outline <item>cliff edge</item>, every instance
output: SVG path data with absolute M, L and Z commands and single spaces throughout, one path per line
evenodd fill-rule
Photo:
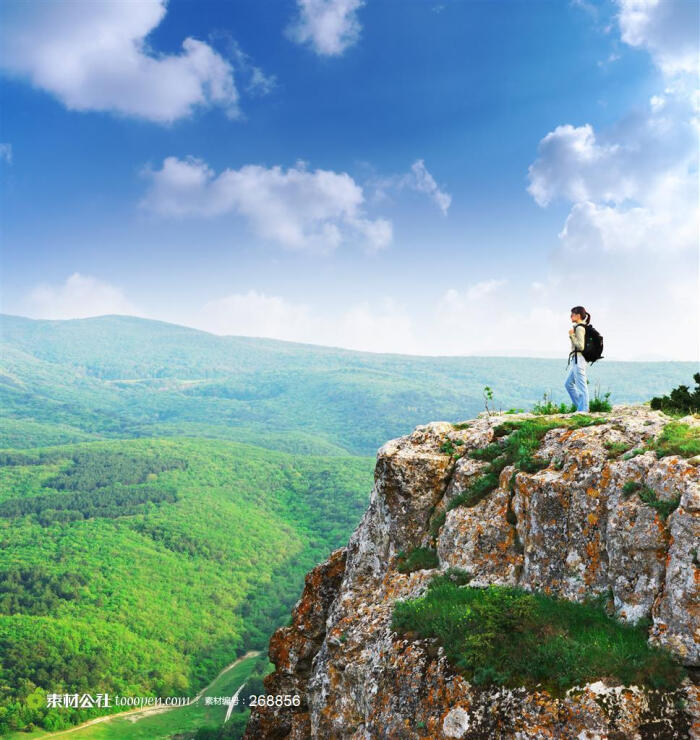
M 348 544 L 307 574 L 304 592 L 293 610 L 291 626 L 278 629 L 270 640 L 269 655 L 277 669 L 265 679 L 266 694 L 299 696 L 299 706 L 268 706 L 252 709 L 245 740 L 464 738 L 575 738 L 579 739 L 700 738 L 700 689 L 696 683 L 700 662 L 700 467 L 679 436 L 698 435 L 700 417 L 686 417 L 678 422 L 643 406 L 620 406 L 607 413 L 584 415 L 483 414 L 464 424 L 437 422 L 416 428 L 412 434 L 387 442 L 378 452 L 370 504 Z M 643 625 L 648 645 L 664 647 L 685 670 L 683 680 L 672 689 L 621 683 L 610 676 L 593 676 L 585 683 L 557 692 L 544 682 L 519 686 L 480 679 L 448 658 L 454 646 L 437 637 L 391 627 L 396 603 L 426 596 L 436 576 L 462 575 L 455 589 L 517 587 L 525 592 L 585 604 L 597 596 L 617 623 Z

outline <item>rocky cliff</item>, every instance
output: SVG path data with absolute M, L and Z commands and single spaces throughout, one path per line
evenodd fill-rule
M 265 681 L 267 695 L 299 695 L 299 706 L 269 706 L 252 711 L 245 739 L 496 738 L 700 738 L 700 691 L 696 680 L 700 657 L 700 562 L 700 470 L 692 453 L 669 454 L 669 417 L 640 406 L 614 408 L 611 413 L 538 417 L 527 414 L 484 415 L 460 425 L 438 422 L 418 427 L 412 434 L 386 443 L 378 453 L 370 505 L 347 545 L 309 573 L 290 626 L 275 631 L 268 651 L 276 669 Z M 618 623 L 645 625 L 648 645 L 665 647 L 688 673 L 673 689 L 621 684 L 609 676 L 598 676 L 558 693 L 539 684 L 525 687 L 473 680 L 448 659 L 449 647 L 436 638 L 391 629 L 395 603 L 424 595 L 436 574 L 467 572 L 469 589 L 510 586 L 583 604 L 598 594 Z M 418 570 L 407 566 L 413 553 L 433 553 L 434 560 Z M 681 422 L 696 433 L 700 419 L 686 416 Z M 513 442 L 515 433 L 531 435 Z

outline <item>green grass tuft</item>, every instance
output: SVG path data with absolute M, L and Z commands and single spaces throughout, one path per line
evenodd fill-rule
M 440 446 L 440 451 L 457 459 L 462 456 L 463 452 L 458 449 L 460 447 L 464 445 L 464 441 L 459 439 L 455 440 L 450 439 L 446 439 Z
M 477 684 L 535 687 L 539 683 L 559 697 L 568 688 L 609 676 L 625 685 L 636 684 L 662 689 L 677 688 L 685 675 L 685 670 L 663 649 L 649 646 L 644 623 L 626 625 L 607 615 L 601 603 L 594 601 L 582 604 L 506 586 L 491 586 L 487 588 L 460 587 L 440 575 L 421 598 L 396 602 L 391 626 L 397 633 L 416 632 L 423 638 L 438 638 L 451 662 L 465 677 Z
M 629 451 L 630 445 L 626 442 L 619 442 L 608 442 L 604 443 L 604 447 L 605 447 L 607 451 L 607 455 L 608 459 L 613 459 L 619 457 L 623 453 Z
M 680 502 L 680 495 L 676 496 L 670 501 L 661 500 L 651 488 L 637 481 L 627 481 L 622 487 L 622 492 L 626 498 L 637 492 L 642 502 L 656 509 L 664 522 L 668 517 L 678 506 Z
M 546 392 L 543 395 L 542 401 L 538 402 L 533 406 L 532 413 L 540 415 L 548 415 L 572 413 L 576 411 L 576 406 L 573 404 L 568 404 L 564 402 L 557 404 L 552 401 L 551 395 Z
M 447 506 L 448 511 L 462 505 L 470 507 L 475 505 L 489 494 L 493 490 L 498 486 L 499 477 L 493 471 L 479 477 L 470 487 L 450 501 Z
M 472 577 L 470 573 L 463 569 L 455 567 L 450 567 L 441 573 L 434 576 L 430 582 L 428 588 L 432 589 L 444 584 L 451 584 L 459 587 L 468 584 Z
M 469 457 L 479 460 L 492 461 L 503 454 L 504 450 L 502 446 L 497 443 L 491 443 L 486 447 L 472 450 L 469 454 Z
M 440 529 L 444 524 L 446 519 L 446 511 L 442 511 L 432 516 L 429 527 L 429 531 L 432 537 L 437 537 Z
M 599 383 L 596 383 L 596 385 L 593 398 L 589 402 L 589 410 L 592 412 L 608 412 L 612 410 L 612 406 L 609 401 L 611 394 L 610 392 L 606 392 L 605 394 L 601 395 Z
M 418 570 L 435 568 L 439 566 L 439 562 L 436 550 L 431 548 L 415 547 L 407 553 L 403 550 L 398 553 L 397 560 L 397 570 L 402 573 L 409 573 Z
M 694 456 L 700 454 L 700 427 L 690 425 L 678 422 L 673 422 L 666 425 L 661 434 L 650 447 L 650 449 L 655 449 L 658 458 L 671 455 L 678 455 L 685 458 L 689 458 Z
M 552 401 L 551 393 L 544 392 L 542 400 L 533 405 L 532 413 L 540 415 L 549 415 L 573 413 L 577 410 L 575 404 L 571 403 L 562 402 L 558 404 Z M 612 410 L 612 406 L 609 400 L 611 393 L 607 392 L 601 396 L 599 385 L 596 385 L 593 398 L 589 400 L 589 412 L 608 412 Z
M 641 486 L 638 490 L 638 495 L 643 502 L 656 510 L 659 514 L 661 518 L 665 521 L 672 512 L 676 510 L 680 502 L 680 495 L 674 497 L 671 501 L 667 501 L 659 499 L 654 491 L 647 486 Z
M 628 481 L 622 486 L 622 491 L 625 496 L 628 496 L 636 492 L 642 488 L 642 484 L 637 481 Z

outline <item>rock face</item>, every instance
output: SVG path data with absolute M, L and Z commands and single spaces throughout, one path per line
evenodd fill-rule
M 308 574 L 302 597 L 294 609 L 292 626 L 279 629 L 270 640 L 270 657 L 277 669 L 265 681 L 267 695 L 299 695 L 299 706 L 254 708 L 245 735 L 246 740 L 327 738 L 333 740 L 440 738 L 575 738 L 579 740 L 645 738 L 700 738 L 700 688 L 688 678 L 678 691 L 663 693 L 631 686 L 611 686 L 599 681 L 569 690 L 564 698 L 555 698 L 545 691 L 472 685 L 452 668 L 441 647 L 431 640 L 407 639 L 390 630 L 395 601 L 423 595 L 431 578 L 439 571 L 458 566 L 472 574 L 471 586 L 507 584 L 579 601 L 591 595 L 608 594 L 620 620 L 650 619 L 649 642 L 670 649 L 683 665 L 700 666 L 700 469 L 678 455 L 658 459 L 654 451 L 611 457 L 610 449 L 637 449 L 659 436 L 669 417 L 642 407 L 615 407 L 612 413 L 598 415 L 605 423 L 577 429 L 557 428 L 547 432 L 535 456 L 549 465 L 533 474 L 507 467 L 500 473 L 499 486 L 474 506 L 445 507 L 480 475 L 487 464 L 464 455 L 455 461 L 449 450 L 472 451 L 495 441 L 494 428 L 505 421 L 529 418 L 530 414 L 481 416 L 465 425 L 436 422 L 418 428 L 410 435 L 388 442 L 379 450 L 369 507 L 348 544 Z M 395 568 L 399 551 L 429 544 L 437 548 L 439 568 L 403 574 Z M 624 485 L 631 481 L 649 487 L 660 501 L 680 500 L 667 520 Z M 700 420 L 690 416 L 682 421 L 699 426 Z

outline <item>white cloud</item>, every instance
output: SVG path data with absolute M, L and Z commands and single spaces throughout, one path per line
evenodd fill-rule
M 0 161 L 4 161 L 8 164 L 12 164 L 13 153 L 12 149 L 12 145 L 9 143 L 0 143 Z
M 70 109 L 80 111 L 107 111 L 163 123 L 168 123 L 191 114 L 195 106 L 222 106 L 232 117 L 238 114 L 238 97 L 231 65 L 206 43 L 189 37 L 184 40 L 180 54 L 158 54 L 149 47 L 146 38 L 162 21 L 166 12 L 166 0 L 141 0 L 127 3 L 116 0 L 57 2 L 48 1 L 40 3 L 7 2 L 3 4 L 3 23 L 0 30 L 0 66 L 7 74 L 28 79 L 34 86 L 52 94 Z
M 38 285 L 30 292 L 25 301 L 22 313 L 33 318 L 56 319 L 84 318 L 98 315 L 117 314 L 143 315 L 124 295 L 120 289 L 96 278 L 76 272 L 67 278 L 63 284 L 56 286 L 45 284 Z
M 250 66 L 250 77 L 246 91 L 262 96 L 267 95 L 275 89 L 277 85 L 277 80 L 275 75 L 266 75 L 261 68 L 256 66 Z
M 631 46 L 645 48 L 649 50 L 655 62 L 665 74 L 670 75 L 685 72 L 696 75 L 698 66 L 698 52 L 700 16 L 700 5 L 694 0 L 617 0 L 619 11 L 618 18 L 622 40 Z
M 195 320 L 197 327 L 218 334 L 278 338 L 292 341 L 308 341 L 318 328 L 318 322 L 313 318 L 309 307 L 301 304 L 294 304 L 278 296 L 272 296 L 253 290 L 243 294 L 233 294 L 222 298 L 207 302 Z
M 375 177 L 368 182 L 374 192 L 373 199 L 379 203 L 388 197 L 388 191 L 393 190 L 397 191 L 407 189 L 426 194 L 438 207 L 445 216 L 452 201 L 451 195 L 439 187 L 431 173 L 427 170 L 423 158 L 412 163 L 410 172 L 400 175 L 394 175 L 386 177 Z
M 507 280 L 503 279 L 489 279 L 491 280 L 482 281 L 469 287 L 466 292 L 466 296 L 469 301 L 478 301 L 482 299 L 486 296 L 507 283 Z
M 547 300 L 547 296 L 540 296 L 539 305 L 533 306 L 529 296 L 519 294 L 517 286 L 502 291 L 508 283 L 507 279 L 495 278 L 476 282 L 462 290 L 448 289 L 438 300 L 429 324 L 422 335 L 424 351 L 440 354 L 552 357 L 566 357 L 567 352 L 568 310 L 570 306 L 564 303 L 563 307 Z
M 573 205 L 559 236 L 563 247 L 575 251 L 661 251 L 671 253 L 698 248 L 698 185 L 697 108 L 695 84 L 685 75 L 687 54 L 682 39 L 688 34 L 680 28 L 686 21 L 687 8 L 682 4 L 635 0 L 621 3 L 620 24 L 624 42 L 648 46 L 667 77 L 666 86 L 662 93 L 651 96 L 646 109 L 633 111 L 609 129 L 596 133 L 590 124 L 558 126 L 541 140 L 537 159 L 529 168 L 529 192 L 541 207 L 557 199 L 568 200 Z M 679 35 L 673 63 L 669 54 L 675 53 L 670 45 L 660 58 L 659 43 L 646 40 L 657 38 L 653 19 Z
M 339 327 L 339 336 L 344 346 L 360 350 L 376 352 L 413 353 L 421 352 L 419 340 L 415 335 L 414 321 L 393 299 L 385 298 L 378 307 L 365 302 L 354 306 L 343 315 Z
M 308 171 L 304 162 L 298 162 L 296 167 L 285 170 L 278 166 L 268 168 L 257 165 L 246 165 L 237 170 L 227 169 L 217 175 L 204 161 L 190 157 L 185 160 L 167 157 L 159 171 L 145 171 L 152 183 L 141 205 L 163 216 L 213 216 L 233 212 L 244 216 L 259 236 L 282 244 L 285 248 L 321 253 L 332 251 L 344 241 L 360 239 L 369 251 L 385 248 L 392 240 L 392 225 L 387 219 L 367 219 L 362 207 L 364 199 L 363 190 L 348 174 L 324 170 Z
M 440 209 L 445 216 L 451 203 L 451 196 L 446 192 L 440 189 L 435 180 L 425 166 L 424 162 L 422 159 L 415 162 L 411 168 L 413 179 L 409 186 L 420 192 L 428 194 Z
M 501 278 L 484 279 L 459 289 L 451 288 L 435 299 L 427 297 L 404 306 L 387 297 L 372 302 L 364 301 L 335 310 L 293 301 L 281 296 L 255 290 L 231 294 L 208 302 L 199 308 L 170 306 L 153 317 L 223 335 L 263 337 L 366 351 L 442 355 L 473 355 L 559 357 L 564 366 L 568 350 L 569 307 L 582 304 L 592 313 L 594 325 L 605 335 L 606 359 L 697 359 L 698 339 L 689 308 L 697 299 L 698 256 L 685 254 L 682 270 L 661 255 L 652 256 L 649 272 L 636 270 L 634 254 L 612 254 L 602 270 L 597 262 L 581 261 L 573 254 L 561 253 L 556 268 L 532 284 L 520 287 Z M 65 319 L 110 314 L 144 315 L 118 288 L 96 278 L 75 273 L 59 286 L 38 285 L 13 312 L 38 318 Z M 571 287 L 573 273 L 578 287 Z
M 691 173 L 677 174 L 668 171 L 664 177 L 658 178 L 654 189 L 650 190 L 640 205 L 617 206 L 585 200 L 574 204 L 559 235 L 562 244 L 565 248 L 580 252 L 585 250 L 609 252 L 622 251 L 640 253 L 654 251 L 670 253 L 697 249 L 700 226 L 697 202 L 697 182 Z
M 258 66 L 254 62 L 251 56 L 245 52 L 229 31 L 222 29 L 218 29 L 209 35 L 209 39 L 224 45 L 227 55 L 233 62 L 239 86 L 251 95 L 262 96 L 269 94 L 277 87 L 277 79 L 275 75 L 267 74 Z
M 596 19 L 598 15 L 598 8 L 594 5 L 586 0 L 571 0 L 571 5 L 579 8 L 583 10 L 588 13 Z
M 562 336 L 563 322 L 568 321 L 568 309 L 575 305 L 584 305 L 592 315 L 592 321 L 605 337 L 605 357 L 610 360 L 670 359 L 696 361 L 700 355 L 698 323 L 698 253 L 692 250 L 674 253 L 672 258 L 660 251 L 646 253 L 641 264 L 638 252 L 609 252 L 603 257 L 598 253 L 585 257 L 567 250 L 560 250 L 553 258 L 551 269 L 540 281 L 533 297 L 537 305 L 559 314 L 559 320 L 555 333 L 537 343 L 543 350 L 552 345 L 552 336 Z M 531 306 L 533 300 L 521 301 L 513 296 L 514 303 Z
M 191 317 L 188 324 L 218 334 L 264 337 L 376 352 L 409 352 L 418 350 L 410 317 L 391 299 L 385 298 L 374 305 L 364 302 L 353 305 L 335 316 L 330 316 L 327 310 L 315 311 L 308 305 L 291 302 L 282 297 L 251 290 L 246 293 L 234 294 L 207 303 L 199 313 Z
M 557 127 L 540 141 L 538 149 L 539 157 L 528 169 L 530 184 L 527 189 L 540 206 L 547 206 L 555 197 L 563 197 L 575 202 L 599 196 L 606 200 L 627 197 L 627 193 L 620 192 L 621 183 L 614 161 L 620 145 L 600 145 L 590 124 L 577 127 L 567 124 Z
M 697 3 L 658 2 L 654 0 L 619 0 L 620 12 L 618 19 L 623 42 L 648 49 L 665 77 L 665 89 L 650 97 L 646 108 L 633 111 L 608 129 L 596 132 L 590 124 L 558 126 L 541 140 L 537 160 L 529 167 L 529 192 L 542 208 L 558 199 L 570 202 L 570 211 L 559 234 L 561 248 L 552 253 L 550 273 L 531 287 L 540 306 L 586 305 L 604 336 L 609 359 L 698 359 L 698 253 L 700 226 L 698 199 L 697 95 L 695 79 L 689 75 L 697 60 Z
M 294 41 L 301 44 L 309 44 L 319 56 L 338 56 L 358 40 L 361 29 L 357 16 L 358 9 L 364 5 L 364 0 L 297 0 L 298 15 L 287 29 L 287 35 Z
M 551 357 L 561 358 L 563 368 L 568 352 L 569 309 L 575 305 L 584 305 L 592 315 L 592 322 L 604 336 L 606 360 L 697 360 L 699 354 L 697 300 L 698 255 L 692 252 L 680 253 L 674 261 L 659 253 L 647 255 L 646 269 L 640 269 L 637 254 L 615 252 L 606 256 L 605 260 L 585 259 L 566 250 L 556 255 L 551 268 L 536 281 L 521 285 L 513 281 L 485 280 L 465 288 L 446 290 L 433 310 L 425 306 L 425 327 L 414 327 L 421 353 Z M 494 283 L 499 285 L 484 293 L 480 288 Z
M 138 308 L 115 286 L 91 276 L 75 273 L 58 285 L 41 284 L 35 287 L 10 313 L 45 319 L 71 319 L 113 314 L 146 316 L 189 326 L 220 335 L 251 336 L 377 352 L 420 352 L 412 320 L 402 307 L 390 298 L 379 299 L 373 303 L 359 302 L 334 313 L 325 308 L 318 308 L 252 289 L 244 293 L 235 293 L 207 302 L 199 308 L 178 309 L 172 305 L 158 315 L 148 315 Z

